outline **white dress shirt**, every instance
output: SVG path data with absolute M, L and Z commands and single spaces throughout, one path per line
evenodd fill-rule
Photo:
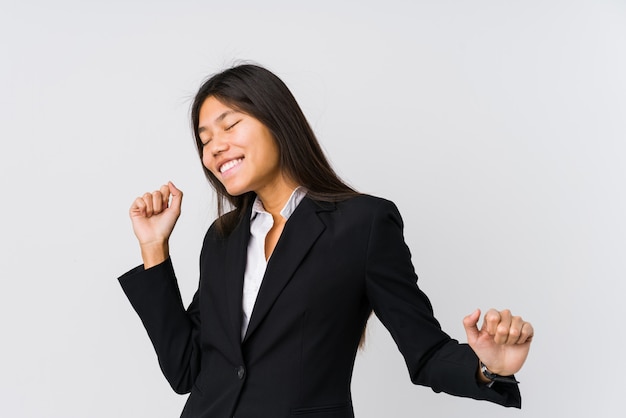
M 250 230 L 251 234 L 247 250 L 247 262 L 245 271 L 242 302 L 243 316 L 241 335 L 243 341 L 258 293 L 264 276 L 267 265 L 267 261 L 265 257 L 265 240 L 268 233 L 274 223 L 272 216 L 265 210 L 261 201 L 257 196 L 253 204 L 251 215 Z M 293 192 L 280 213 L 282 217 L 288 220 L 306 194 L 306 190 L 301 187 L 297 187 Z

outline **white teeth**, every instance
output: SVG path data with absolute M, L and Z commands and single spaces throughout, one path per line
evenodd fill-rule
M 233 167 L 239 164 L 244 159 L 240 158 L 238 159 L 232 160 L 227 162 L 220 167 L 219 169 L 220 173 L 223 173 Z

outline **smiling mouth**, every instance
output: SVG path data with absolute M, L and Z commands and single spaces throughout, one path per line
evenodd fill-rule
M 224 173 L 229 170 L 238 165 L 243 161 L 243 158 L 239 158 L 237 159 L 231 160 L 225 163 L 219 167 L 219 172 L 223 174 Z

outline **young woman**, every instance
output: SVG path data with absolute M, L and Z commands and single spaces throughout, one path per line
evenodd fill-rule
M 199 287 L 188 309 L 183 307 L 168 250 L 168 239 L 181 212 L 182 193 L 171 182 L 134 200 L 129 212 L 140 246 L 144 263 L 118 279 L 144 324 L 157 353 L 161 369 L 176 393 L 191 392 L 181 417 L 336 417 L 353 417 L 350 388 L 354 359 L 367 319 L 373 310 L 390 332 L 405 359 L 412 381 L 450 394 L 488 400 L 507 406 L 520 406 L 520 396 L 513 374 L 523 366 L 533 334 L 532 325 L 507 311 L 488 311 L 479 330 L 480 310 L 463 318 L 469 345 L 457 343 L 441 330 L 427 297 L 418 289 L 409 251 L 404 242 L 400 213 L 390 201 L 357 193 L 338 178 L 330 166 L 300 108 L 284 83 L 265 68 L 244 64 L 215 75 L 202 85 L 192 106 L 192 120 L 198 150 L 206 176 L 218 194 L 218 218 L 206 233 L 201 254 Z

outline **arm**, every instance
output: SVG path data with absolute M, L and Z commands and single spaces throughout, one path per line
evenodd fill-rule
M 134 231 L 141 249 L 143 264 L 125 274 L 118 279 L 131 304 L 142 320 L 157 354 L 162 371 L 174 390 L 179 393 L 189 392 L 200 368 L 199 331 L 199 318 L 197 293 L 187 311 L 184 309 L 176 279 L 169 255 L 168 241 L 179 215 L 182 201 L 182 193 L 171 182 L 154 192 L 145 194 L 134 201 L 129 211 Z
M 199 340 L 200 318 L 197 292 L 194 296 L 189 308 L 185 311 L 171 261 L 169 258 L 162 263 L 149 269 L 145 269 L 140 266 L 126 273 L 118 279 L 125 293 L 141 320 L 155 349 L 162 372 L 175 392 L 181 394 L 190 392 L 200 369 L 200 347 Z
M 404 241 L 402 230 L 404 225 L 397 209 L 391 202 L 383 201 L 377 208 L 371 224 L 368 248 L 367 273 L 366 281 L 368 296 L 376 314 L 390 332 L 404 357 L 412 380 L 416 384 L 429 386 L 436 392 L 444 392 L 455 395 L 487 400 L 508 406 L 520 406 L 521 401 L 517 385 L 497 383 L 489 387 L 479 382 L 478 371 L 479 360 L 474 351 L 466 344 L 460 344 L 442 331 L 438 322 L 434 317 L 432 307 L 427 297 L 416 285 L 417 278 L 411 260 L 411 254 Z

